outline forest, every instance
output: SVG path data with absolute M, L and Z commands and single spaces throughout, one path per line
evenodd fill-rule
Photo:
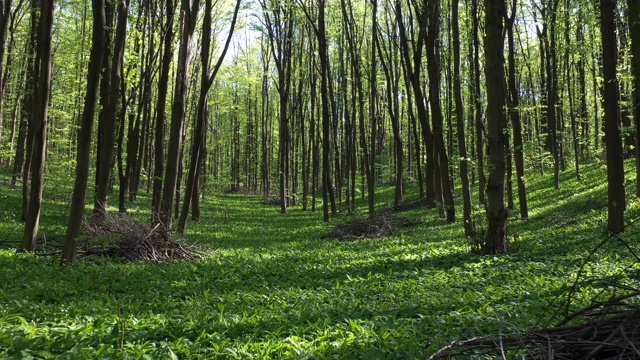
M 199 359 L 362 358 L 374 359 L 453 358 L 640 358 L 640 93 L 640 0 L 90 0 L 0 0 L 0 358 L 190 358 Z

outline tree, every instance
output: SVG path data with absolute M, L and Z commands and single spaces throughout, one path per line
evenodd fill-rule
M 636 137 L 635 150 L 636 176 L 636 196 L 640 197 L 640 0 L 627 0 L 628 10 L 628 18 L 631 41 L 631 69 L 633 77 L 633 113 Z
M 172 61 L 173 53 L 173 21 L 175 4 L 173 0 L 167 1 L 165 28 L 163 34 L 163 51 L 158 86 L 158 93 L 155 118 L 154 143 L 154 164 L 153 181 L 152 204 L 152 223 L 156 224 L 160 222 L 163 177 L 165 153 L 164 141 L 165 135 L 164 129 L 166 121 L 166 107 L 169 78 L 169 73 Z
M 276 4 L 268 4 L 264 1 L 261 2 L 265 18 L 265 23 L 269 36 L 271 49 L 278 74 L 279 112 L 279 168 L 280 190 L 281 213 L 286 214 L 289 201 L 289 167 L 290 147 L 291 137 L 290 132 L 288 104 L 290 96 L 293 33 L 294 29 L 293 9 L 290 3 L 286 2 L 280 2 Z
M 618 122 L 619 111 L 618 98 L 618 82 L 616 73 L 617 57 L 617 49 L 615 19 L 615 13 L 617 6 L 617 0 L 601 0 L 600 5 L 600 27 L 602 39 L 602 59 L 604 78 L 604 89 L 603 93 L 605 142 L 607 166 L 608 200 L 608 224 L 607 229 L 612 233 L 616 234 L 624 231 L 625 192 L 624 185 L 624 164 L 621 133 Z
M 54 1 L 41 1 L 38 25 L 38 40 L 36 48 L 35 68 L 36 72 L 34 78 L 35 100 L 33 118 L 33 144 L 31 165 L 29 171 L 31 175 L 30 193 L 24 234 L 21 247 L 22 250 L 31 252 L 35 251 L 36 241 L 39 226 L 44 179 L 49 100 L 51 95 L 51 63 Z
M 197 108 L 197 115 L 192 144 L 190 162 L 185 189 L 185 196 L 181 213 L 180 214 L 178 226 L 178 232 L 183 234 L 185 230 L 192 197 L 199 195 L 193 192 L 198 178 L 196 175 L 202 163 L 203 151 L 203 145 L 205 141 L 205 131 L 207 119 L 207 107 L 208 93 L 214 81 L 226 54 L 228 50 L 235 27 L 241 0 L 237 0 L 230 26 L 228 35 L 221 54 L 212 71 L 209 73 L 212 25 L 212 0 L 205 0 L 205 10 L 203 26 L 201 57 L 201 80 L 200 91 Z
M 118 117 L 118 106 L 122 93 L 126 90 L 122 87 L 123 67 L 124 55 L 130 0 L 121 0 L 119 4 L 116 29 L 113 49 L 108 82 L 108 92 L 105 106 L 100 114 L 98 155 L 98 168 L 96 172 L 96 193 L 94 201 L 93 221 L 99 224 L 103 221 L 106 214 L 107 195 L 109 186 L 111 169 L 113 164 L 116 122 Z
M 423 51 L 426 42 L 428 14 L 427 10 L 422 8 L 417 2 L 413 2 L 418 28 L 408 34 L 404 24 L 401 1 L 396 0 L 395 5 L 395 14 L 398 22 L 401 53 L 404 59 L 404 67 L 406 74 L 412 86 L 414 100 L 420 122 L 422 134 L 422 140 L 425 144 L 426 162 L 425 176 L 426 194 L 426 200 L 427 206 L 431 208 L 435 207 L 436 192 L 435 189 L 435 164 L 433 136 L 429 120 L 429 115 L 421 79 Z M 409 104 L 410 107 L 415 104 Z
M 508 77 L 509 91 L 509 113 L 513 129 L 513 151 L 515 160 L 520 214 L 521 219 L 528 219 L 528 209 L 524 176 L 524 156 L 523 131 L 520 116 L 518 87 L 516 79 L 517 71 L 515 60 L 515 51 L 514 28 L 516 16 L 516 12 L 517 0 L 514 0 L 511 8 L 511 14 L 507 20 L 508 56 L 509 73 Z
M 172 107 L 170 130 L 167 157 L 160 208 L 160 221 L 165 230 L 170 230 L 172 223 L 172 213 L 177 187 L 180 156 L 183 140 L 183 131 L 187 100 L 187 88 L 189 71 L 190 55 L 190 42 L 194 32 L 197 21 L 197 14 L 199 10 L 199 1 L 182 0 L 181 3 L 181 29 L 180 47 L 178 59 L 178 67 L 176 73 L 175 89 Z
M 97 103 L 100 80 L 100 71 L 105 44 L 105 0 L 92 0 L 93 23 L 92 28 L 92 46 L 90 55 L 85 100 L 78 136 L 77 154 L 75 174 L 75 181 L 70 208 L 70 212 L 61 262 L 61 265 L 71 265 L 75 262 L 77 246 L 76 238 L 79 234 L 84 212 L 86 192 L 89 174 L 93 122 Z
M 448 171 L 449 167 L 448 157 L 446 151 L 446 146 L 444 141 L 443 116 L 440 100 L 440 55 L 439 44 L 440 0 L 430 2 L 429 8 L 430 15 L 426 45 L 427 45 L 427 56 L 429 79 L 429 101 L 432 113 L 434 148 L 436 154 L 435 161 L 438 165 L 439 172 L 435 177 L 439 177 L 444 209 L 446 213 L 447 222 L 455 222 L 455 212 L 452 189 Z M 438 181 L 435 182 L 437 187 Z
M 451 20 L 453 40 L 453 80 L 455 103 L 455 110 L 457 135 L 460 160 L 460 175 L 462 184 L 463 206 L 463 218 L 464 222 L 465 236 L 469 237 L 474 235 L 475 233 L 472 215 L 472 206 L 470 182 L 469 183 L 468 165 L 470 161 L 468 157 L 466 145 L 464 107 L 461 86 L 460 61 L 460 51 L 459 16 L 459 0 L 453 0 L 451 6 L 452 15 Z
M 485 0 L 485 26 L 486 30 L 485 45 L 485 70 L 487 97 L 487 118 L 489 158 L 490 169 L 487 186 L 487 210 L 488 228 L 486 241 L 482 251 L 488 254 L 500 254 L 508 251 L 508 240 L 506 230 L 506 224 L 508 211 L 504 203 L 505 161 L 505 140 L 506 117 L 504 106 L 506 101 L 504 67 L 504 21 L 506 14 L 505 0 Z

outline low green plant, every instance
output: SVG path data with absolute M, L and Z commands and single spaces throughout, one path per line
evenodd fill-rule
M 201 221 L 189 223 L 185 241 L 210 249 L 209 255 L 199 261 L 178 261 L 170 264 L 130 263 L 94 256 L 82 258 L 76 266 L 59 269 L 57 256 L 38 256 L 14 251 L 23 231 L 16 210 L 20 208 L 20 192 L 7 186 L 0 187 L 0 278 L 0 358 L 126 358 L 259 359 L 308 358 L 377 359 L 422 358 L 451 341 L 509 329 L 519 329 L 552 322 L 558 316 L 551 305 L 573 284 L 574 276 L 594 245 L 605 237 L 606 187 L 602 185 L 605 172 L 598 162 L 583 166 L 583 181 L 577 182 L 569 171 L 563 174 L 561 191 L 552 189 L 552 174 L 528 177 L 530 220 L 509 219 L 509 233 L 518 251 L 497 257 L 477 255 L 470 250 L 470 240 L 466 240 L 461 222 L 449 224 L 438 216 L 437 210 L 420 208 L 401 213 L 420 225 L 406 228 L 394 236 L 347 242 L 319 238 L 335 225 L 354 217 L 338 216 L 325 225 L 320 212 L 302 211 L 300 206 L 293 206 L 287 215 L 279 214 L 279 207 L 262 205 L 262 197 L 237 194 L 211 194 L 204 199 Z M 64 233 L 70 186 L 54 176 L 45 191 L 41 234 L 50 237 Z M 632 266 L 620 244 L 600 249 L 598 262 L 584 271 L 613 276 Z M 130 216 L 147 222 L 150 197 L 142 191 L 137 202 L 128 205 Z M 586 286 L 575 291 L 573 306 L 586 305 L 599 289 Z M 378 188 L 379 209 L 393 200 L 393 188 Z M 628 219 L 640 217 L 639 201 L 630 200 Z M 475 210 L 476 228 L 482 231 L 483 210 Z M 638 238 L 640 227 L 631 225 L 624 236 Z M 358 209 L 366 209 L 366 199 L 358 199 Z M 415 196 L 416 189 L 410 188 L 406 197 Z M 366 216 L 365 210 L 354 216 Z

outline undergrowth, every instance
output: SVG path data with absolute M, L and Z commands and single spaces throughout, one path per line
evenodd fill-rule
M 571 172 L 562 173 L 561 190 L 553 190 L 552 175 L 528 174 L 530 220 L 517 220 L 515 210 L 509 220 L 509 233 L 517 251 L 498 257 L 472 254 L 460 220 L 462 211 L 458 203 L 458 223 L 448 224 L 438 216 L 437 210 L 414 209 L 401 214 L 419 225 L 402 229 L 397 235 L 353 242 L 319 239 L 336 225 L 354 217 L 339 215 L 324 225 L 321 213 L 305 212 L 294 206 L 287 215 L 280 215 L 278 207 L 262 205 L 262 197 L 237 194 L 210 195 L 203 200 L 202 221 L 188 224 L 186 241 L 208 250 L 210 255 L 196 261 L 179 261 L 171 264 L 129 263 L 103 257 L 88 257 L 72 267 L 58 268 L 59 258 L 17 253 L 14 249 L 24 230 L 19 220 L 20 192 L 5 185 L 6 173 L 0 188 L 0 264 L 0 358 L 199 358 L 203 359 L 362 358 L 377 359 L 422 358 L 454 340 L 498 332 L 504 328 L 527 328 L 557 321 L 558 311 L 550 305 L 574 282 L 575 275 L 590 251 L 606 234 L 606 175 L 601 162 L 583 166 L 583 181 L 577 182 Z M 45 190 L 41 235 L 64 234 L 70 188 L 63 177 L 50 177 Z M 622 248 L 611 246 L 587 269 L 591 272 L 614 275 L 629 265 Z M 148 220 L 149 198 L 142 192 L 137 203 L 129 204 L 129 214 L 140 220 Z M 633 194 L 632 170 L 628 170 L 628 219 L 640 217 L 640 204 Z M 575 292 L 574 306 L 586 305 L 598 289 L 585 287 Z M 377 200 L 380 208 L 393 201 L 393 188 L 380 188 Z M 639 226 L 628 228 L 628 238 L 638 238 Z M 365 199 L 359 203 L 360 217 L 365 217 Z

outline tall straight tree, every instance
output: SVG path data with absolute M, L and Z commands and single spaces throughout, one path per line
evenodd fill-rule
M 490 169 L 487 186 L 487 210 L 488 228 L 486 241 L 482 251 L 488 254 L 500 254 L 508 251 L 508 241 L 506 229 L 506 224 L 508 212 L 504 202 L 505 182 L 505 173 L 506 115 L 504 109 L 506 99 L 504 65 L 504 20 L 506 16 L 506 6 L 504 0 L 485 0 L 485 27 L 486 31 L 485 44 L 485 68 L 487 99 L 487 118 L 489 159 Z
M 166 110 L 169 76 L 173 55 L 173 39 L 174 35 L 173 26 L 175 7 L 174 0 L 168 0 L 166 8 L 166 16 L 165 27 L 163 33 L 163 52 L 158 83 L 158 93 L 155 117 L 154 138 L 154 163 L 152 201 L 152 223 L 157 224 L 160 220 L 160 206 L 161 202 L 165 154 L 165 136 Z
M 463 206 L 463 218 L 464 222 L 465 236 L 469 237 L 474 235 L 475 233 L 472 215 L 472 204 L 468 165 L 470 161 L 467 152 L 465 130 L 465 117 L 461 86 L 460 59 L 460 43 L 459 18 L 459 0 L 452 0 L 451 6 L 452 10 L 451 21 L 453 41 L 453 89 L 455 101 L 455 112 L 457 136 L 460 160 L 460 176 L 462 184 Z
M 480 77 L 480 60 L 479 15 L 478 4 L 480 0 L 471 0 L 472 6 L 472 29 L 473 59 L 472 63 L 473 73 L 473 88 L 475 123 L 475 143 L 476 157 L 478 176 L 478 189 L 479 203 L 485 205 L 486 203 L 486 178 L 484 166 L 485 162 L 484 122 L 483 122 L 482 99 L 481 95 L 482 93 Z
M 200 5 L 200 1 L 181 0 L 181 29 L 180 46 L 176 76 L 175 89 L 172 107 L 170 131 L 167 157 L 160 208 L 160 221 L 165 230 L 170 230 L 172 225 L 172 213 L 178 180 L 178 175 L 181 151 L 183 139 L 183 131 L 187 102 L 187 91 L 190 57 L 190 44 L 197 22 L 197 15 Z
M 290 94 L 292 63 L 292 46 L 294 25 L 293 8 L 288 1 L 268 3 L 264 1 L 261 2 L 265 18 L 265 23 L 269 36 L 271 49 L 278 74 L 279 112 L 279 170 L 281 213 L 287 214 L 289 194 L 289 163 L 291 139 L 290 131 L 288 106 Z
M 22 178 L 23 208 L 21 220 L 26 221 L 29 206 L 30 192 L 29 182 L 31 174 L 31 165 L 35 130 L 34 126 L 36 123 L 33 119 L 35 115 L 35 110 L 32 105 L 36 103 L 36 88 L 38 71 L 37 64 L 36 47 L 38 40 L 39 19 L 38 10 L 41 6 L 41 0 L 31 0 L 31 9 L 30 13 L 31 19 L 31 23 L 29 39 L 27 44 L 26 59 L 27 65 L 25 83 L 25 94 L 24 98 L 23 96 L 21 133 L 24 128 L 24 136 L 16 151 L 16 165 L 14 175 L 17 177 L 19 171 L 22 170 Z M 12 184 L 15 184 L 15 176 L 12 180 Z
M 604 77 L 604 89 L 603 93 L 605 141 L 607 164 L 608 198 L 608 231 L 617 234 L 624 230 L 625 193 L 624 182 L 624 164 L 621 134 L 619 124 L 618 83 L 616 71 L 617 59 L 617 45 L 615 19 L 617 0 L 600 0 L 601 21 L 600 25 L 602 40 L 602 61 Z
M 415 104 L 408 104 L 408 106 L 415 106 L 417 111 L 420 122 L 422 134 L 422 140 L 425 144 L 426 160 L 425 179 L 426 195 L 426 202 L 428 207 L 435 207 L 435 200 L 436 196 L 434 180 L 435 176 L 433 135 L 429 121 L 428 106 L 427 108 L 421 75 L 422 66 L 423 52 L 427 36 L 427 30 L 428 12 L 420 5 L 416 2 L 412 2 L 416 13 L 418 28 L 413 31 L 407 31 L 404 24 L 402 6 L 400 0 L 396 0 L 395 5 L 395 12 L 398 23 L 400 42 L 400 48 L 404 61 L 406 76 L 410 81 L 415 101 Z M 413 16 L 409 16 L 409 25 L 413 26 L 412 21 Z M 411 8 L 409 12 L 411 15 Z
M 89 61 L 85 101 L 78 134 L 76 161 L 76 171 L 75 182 L 71 201 L 70 212 L 61 262 L 61 265 L 70 265 L 75 264 L 77 245 L 76 239 L 79 234 L 84 211 L 90 163 L 91 138 L 94 118 L 97 103 L 100 78 L 100 70 L 102 66 L 102 57 L 105 45 L 105 0 L 92 0 L 93 23 L 92 28 L 92 46 Z
M 628 18 L 631 41 L 631 68 L 633 76 L 633 113 L 636 136 L 635 151 L 636 175 L 636 196 L 640 197 L 640 0 L 627 0 L 628 12 Z
M 372 8 L 372 12 L 371 16 L 372 20 L 371 40 L 370 77 L 370 101 L 369 105 L 371 134 L 369 139 L 371 144 L 369 150 L 370 153 L 369 166 L 371 170 L 371 175 L 368 179 L 368 193 L 369 215 L 373 217 L 375 210 L 375 190 L 377 178 L 376 173 L 376 145 L 378 125 L 377 122 L 378 114 L 376 102 L 377 95 L 377 68 L 376 57 L 377 31 L 377 0 L 371 0 Z
M 398 50 L 395 30 L 397 27 L 395 23 L 391 23 L 389 16 L 385 16 L 388 41 L 383 41 L 384 35 L 377 43 L 380 57 L 380 61 L 386 80 L 385 93 L 386 95 L 387 109 L 392 126 L 396 169 L 395 180 L 394 209 L 398 209 L 404 195 L 403 182 L 403 145 L 400 126 L 400 103 L 398 98 L 400 77 L 397 50 Z
M 125 45 L 128 22 L 128 16 L 130 0 L 121 0 L 119 3 L 116 29 L 108 84 L 109 87 L 106 106 L 102 111 L 100 118 L 99 131 L 100 140 L 98 149 L 99 155 L 98 169 L 96 173 L 96 193 L 94 201 L 93 220 L 97 223 L 101 223 L 106 215 L 106 211 L 107 195 L 109 186 L 111 169 L 113 161 L 113 155 L 115 139 L 115 131 L 118 114 L 118 106 L 122 93 L 126 90 L 121 87 L 123 72 L 123 66 Z
M 525 183 L 524 178 L 524 163 L 522 127 L 520 116 L 518 87 L 516 79 L 516 75 L 517 71 L 515 59 L 515 50 L 514 29 L 517 4 L 517 0 L 513 0 L 511 8 L 511 14 L 507 20 L 508 54 L 508 64 L 509 72 L 508 76 L 509 98 L 509 111 L 513 132 L 513 151 L 515 160 L 517 181 L 518 195 L 520 213 L 520 217 L 524 219 L 528 218 L 528 208 Z
M 11 15 L 11 10 L 12 0 L 0 0 L 0 108 L 1 110 L 4 96 L 5 80 L 6 80 L 4 76 L 2 76 L 4 67 L 5 52 L 8 26 L 10 18 L 15 15 Z M 3 127 L 3 116 L 0 110 L 0 136 L 2 133 Z
M 323 203 L 323 218 L 325 222 L 329 222 L 329 206 L 331 206 L 332 215 L 336 213 L 335 195 L 334 190 L 331 172 L 331 118 L 332 114 L 331 110 L 330 89 L 329 79 L 330 75 L 330 65 L 326 26 L 326 0 L 317 0 L 317 22 L 314 21 L 308 7 L 300 1 L 299 3 L 311 25 L 318 41 L 318 49 L 320 62 L 321 84 L 320 88 L 322 102 L 321 106 L 322 122 L 322 181 Z
M 197 180 L 198 167 L 202 165 L 202 161 L 205 138 L 208 93 L 214 81 L 230 45 L 235 27 L 241 0 L 237 0 L 227 38 L 222 52 L 211 73 L 209 73 L 210 61 L 209 62 L 212 38 L 212 13 L 213 9 L 212 0 L 205 0 L 205 10 L 203 24 L 201 55 L 201 77 L 200 92 L 197 107 L 197 114 L 195 127 L 193 133 L 193 138 L 190 157 L 190 161 L 185 188 L 185 195 L 179 219 L 178 228 L 178 232 L 183 234 L 185 230 L 191 202 L 193 197 L 198 195 L 193 193 Z
M 22 250 L 31 252 L 35 251 L 36 241 L 39 226 L 44 179 L 49 100 L 51 95 L 51 75 L 52 67 L 51 62 L 52 44 L 54 0 L 40 2 L 38 28 L 38 37 L 34 70 L 36 71 L 34 78 L 35 100 L 32 123 L 33 135 L 32 161 L 29 171 L 31 175 L 30 193 L 24 234 L 21 247 Z
M 351 66 L 352 75 L 355 91 L 353 102 L 355 103 L 357 98 L 358 129 L 361 149 L 363 159 L 369 159 L 369 151 L 366 143 L 365 124 L 365 100 L 363 80 L 362 61 L 361 51 L 362 37 L 359 33 L 356 22 L 351 1 L 341 0 L 341 6 L 345 28 L 345 36 L 347 40 Z M 369 165 L 369 161 L 362 161 L 363 165 L 361 169 L 368 185 L 372 176 L 372 170 Z M 355 131 L 355 115 L 354 117 L 354 133 Z M 353 104 L 354 109 L 357 107 Z
M 429 3 L 429 21 L 426 45 L 428 71 L 429 77 L 429 102 L 431 107 L 433 128 L 434 149 L 436 154 L 435 161 L 439 164 L 438 168 L 439 172 L 436 176 L 439 176 L 441 185 L 443 202 L 447 220 L 450 224 L 455 221 L 455 212 L 453 196 L 453 192 L 448 171 L 449 165 L 444 138 L 444 125 L 442 107 L 440 101 L 440 78 L 441 74 L 440 63 L 439 37 L 440 19 L 440 1 L 436 0 Z

